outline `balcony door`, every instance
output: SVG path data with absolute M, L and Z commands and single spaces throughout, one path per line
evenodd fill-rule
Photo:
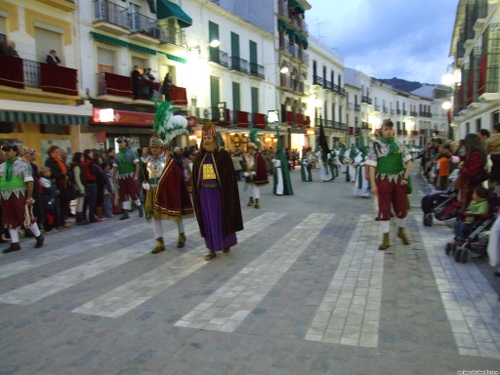
M 115 57 L 115 53 L 114 51 L 98 47 L 97 50 L 98 73 L 113 73 L 114 71 Z
M 131 31 L 134 32 L 139 32 L 146 27 L 142 27 L 141 22 L 141 7 L 138 5 L 131 2 L 129 5 L 130 16 L 131 26 Z
M 51 50 L 55 50 L 58 56 L 61 60 L 61 65 L 64 65 L 64 58 L 62 48 L 62 33 L 60 33 L 43 28 L 35 27 L 36 60 L 39 62 L 46 62 L 46 58 Z

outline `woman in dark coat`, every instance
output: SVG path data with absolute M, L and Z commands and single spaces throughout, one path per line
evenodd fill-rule
M 460 180 L 460 192 L 459 194 L 461 206 L 461 211 L 465 212 L 471 201 L 473 192 L 477 186 L 481 185 L 483 182 L 474 182 L 473 177 L 478 175 L 485 169 L 487 154 L 483 143 L 477 134 L 468 134 L 464 140 L 464 147 L 465 151 L 463 155 L 460 157 L 464 164 L 459 168 Z

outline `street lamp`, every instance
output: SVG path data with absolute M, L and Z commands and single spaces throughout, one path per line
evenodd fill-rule
M 216 39 L 213 39 L 209 44 L 210 47 L 215 48 L 220 46 L 220 41 Z

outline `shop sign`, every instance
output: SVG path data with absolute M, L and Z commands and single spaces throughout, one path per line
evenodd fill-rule
M 154 113 L 150 113 L 130 111 L 119 110 L 106 108 L 107 109 L 94 108 L 92 120 L 92 124 L 97 125 L 97 124 L 108 125 L 125 126 L 129 126 L 152 127 L 154 123 Z

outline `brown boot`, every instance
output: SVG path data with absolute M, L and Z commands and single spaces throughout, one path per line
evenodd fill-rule
M 152 254 L 156 254 L 160 252 L 165 250 L 164 241 L 162 237 L 156 239 L 156 247 L 152 250 Z
M 179 233 L 179 240 L 178 238 L 177 248 L 183 248 L 186 240 L 186 237 L 184 233 Z
M 399 238 L 401 238 L 404 245 L 409 245 L 410 243 L 408 238 L 405 232 L 405 229 L 403 228 L 399 228 L 398 235 Z
M 259 198 L 256 198 L 255 201 L 255 207 L 256 209 L 260 208 L 260 205 Z
M 249 201 L 247 205 L 248 206 L 252 206 L 254 203 L 253 197 L 251 197 L 250 196 Z
M 35 248 L 40 248 L 42 247 L 44 243 L 44 239 L 45 239 L 43 235 L 41 234 L 37 237 L 36 238 L 36 243 L 34 247 Z
M 17 243 L 11 243 L 10 247 L 6 248 L 8 249 L 3 250 L 4 255 L 5 254 L 21 250 L 21 248 L 19 242 L 15 242 Z
M 380 245 L 378 249 L 381 250 L 385 250 L 390 247 L 389 237 L 389 233 L 384 233 L 383 236 L 383 241 L 381 245 Z

